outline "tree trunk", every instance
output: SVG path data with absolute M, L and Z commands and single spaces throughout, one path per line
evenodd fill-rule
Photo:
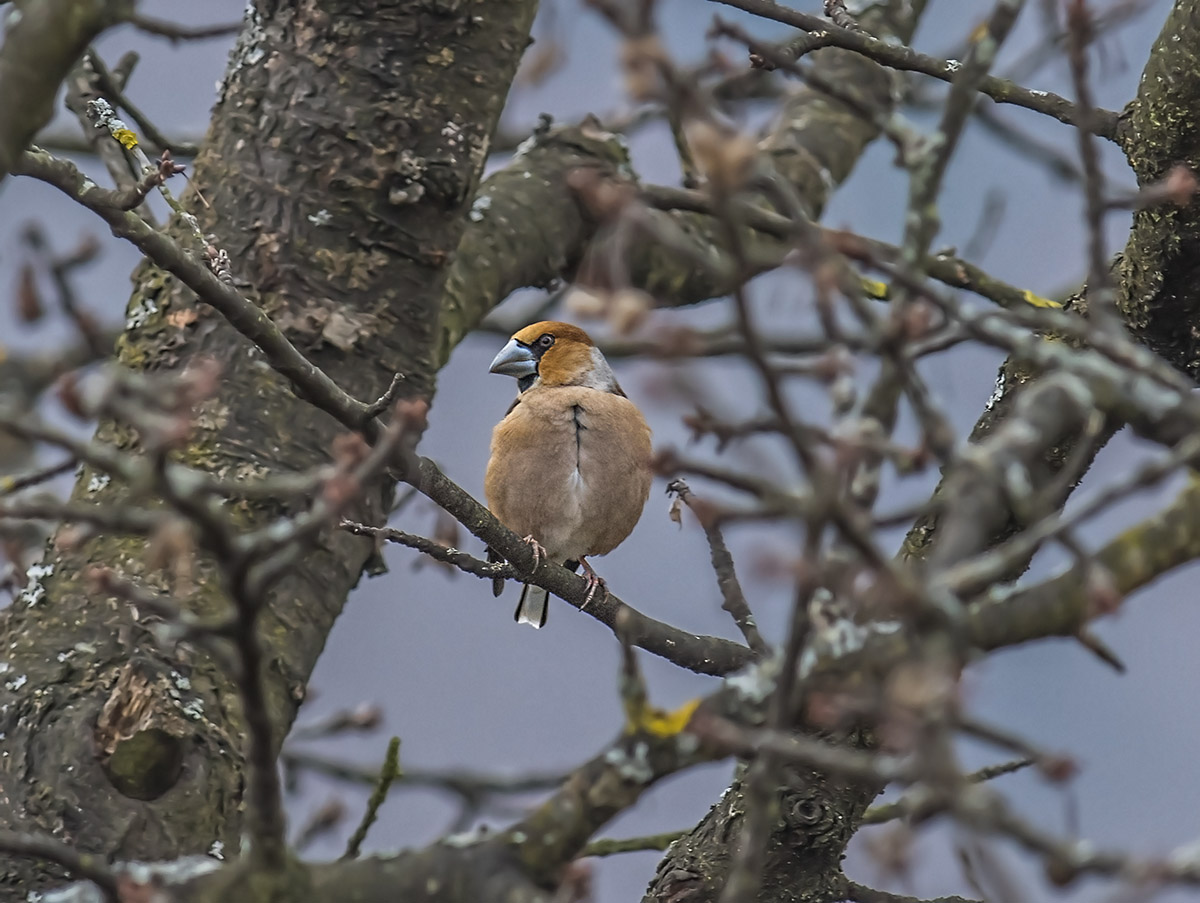
M 536 8 L 534 0 L 442 2 L 300 3 L 262 2 L 252 7 L 235 49 L 193 181 L 208 205 L 192 204 L 204 233 L 229 254 L 235 284 L 274 318 L 292 340 L 349 393 L 370 402 L 400 373 L 402 397 L 432 397 L 442 283 Z M 239 846 L 243 785 L 240 715 L 233 678 L 216 660 L 186 645 L 161 649 L 128 604 L 90 590 L 84 572 L 98 563 L 153 588 L 167 590 L 161 575 L 147 572 L 141 540 L 102 534 L 76 549 L 50 550 L 38 578 L 4 617 L 0 720 L 5 752 L 0 762 L 0 823 L 21 830 L 50 831 L 80 850 L 117 858 L 149 860 Z M 247 480 L 308 469 L 329 462 L 331 442 L 343 428 L 295 395 L 248 342 L 166 273 L 146 264 L 139 269 L 119 350 L 122 365 L 141 372 L 180 371 L 203 357 L 221 364 L 220 390 L 199 409 L 194 433 L 178 459 L 225 479 Z M 267 665 L 263 673 L 277 743 L 287 731 L 327 635 L 373 549 L 370 542 L 333 531 L 276 587 L 260 622 Z M 23 901 L 57 872 L 5 857 L 0 865 L 2 899 Z M 208 561 L 199 563 L 195 592 L 175 601 L 200 617 L 223 614 L 229 605 Z M 129 502 L 131 490 L 85 469 L 75 488 L 76 499 L 107 506 Z M 240 501 L 228 506 L 240 525 L 259 526 L 289 507 Z M 356 517 L 381 523 L 391 490 L 382 481 L 368 491 Z M 138 437 L 107 423 L 98 436 L 136 454 Z M 188 231 L 177 224 L 173 232 L 186 244 Z

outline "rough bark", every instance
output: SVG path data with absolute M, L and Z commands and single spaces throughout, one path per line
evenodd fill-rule
M 1186 206 L 1155 205 L 1136 211 L 1126 248 L 1115 259 L 1110 275 L 1117 287 L 1118 305 L 1129 327 L 1147 346 L 1193 379 L 1200 375 L 1200 351 L 1196 331 L 1183 325 L 1195 322 L 1200 303 L 1200 211 L 1194 201 Z M 1197 49 L 1200 45 L 1200 14 L 1191 3 L 1176 2 L 1154 45 L 1140 81 L 1138 96 L 1126 107 L 1118 124 L 1116 137 L 1142 188 L 1164 178 L 1173 166 L 1181 164 L 1200 172 L 1200 133 L 1194 113 L 1200 89 Z M 1077 451 L 1082 434 L 1058 445 L 1046 458 L 1036 486 L 1052 484 L 1071 454 L 1082 468 L 1074 479 L 1059 486 L 1061 496 L 1046 503 L 1060 506 L 1077 485 L 1091 461 L 1122 424 L 1114 421 L 1091 439 L 1085 452 Z M 1007 360 L 998 375 L 996 394 L 969 437 L 974 443 L 988 435 L 1008 414 L 1021 390 L 1038 376 L 1036 370 L 1016 360 Z M 933 514 L 922 517 L 907 536 L 901 553 L 908 559 L 924 559 L 936 540 L 939 518 Z M 1004 541 L 1021 527 L 1008 510 L 997 510 L 991 513 L 994 542 Z M 1067 308 L 1087 317 L 1086 290 L 1070 298 Z
M 565 222 L 514 269 L 480 284 L 483 298 L 451 300 L 445 335 L 438 326 L 441 274 L 465 222 L 493 231 L 486 253 L 460 255 L 460 263 L 500 268 L 506 246 L 494 233 L 546 215 L 533 200 L 464 216 L 490 131 L 524 40 L 534 4 L 511 2 L 380 4 L 351 12 L 336 4 L 262 4 L 239 44 L 196 177 L 213 208 L 202 223 L 231 254 L 237 279 L 340 384 L 362 399 L 376 397 L 395 371 L 405 375 L 405 395 L 429 395 L 437 367 L 466 328 L 511 288 L 569 271 L 591 227 L 561 190 L 562 175 L 577 164 L 621 167 L 607 140 L 561 142 L 537 189 L 553 196 Z M 192 650 L 157 650 L 120 602 L 90 595 L 79 574 L 88 562 L 103 562 L 152 585 L 137 542 L 106 537 L 48 561 L 53 569 L 6 618 L 0 638 L 7 646 L 0 715 L 11 755 L 0 761 L 0 822 L 54 831 L 82 849 L 120 857 L 161 858 L 204 849 L 215 839 L 236 848 L 241 797 L 240 726 L 231 680 L 216 664 Z M 146 266 L 140 273 L 121 356 L 128 366 L 148 370 L 177 370 L 204 353 L 225 365 L 224 390 L 206 409 L 184 460 L 218 474 L 251 476 L 325 462 L 336 426 L 296 398 L 229 327 L 160 272 Z M 457 900 L 543 898 L 544 893 L 497 843 L 465 854 L 446 844 L 395 859 L 288 871 L 261 895 L 337 900 L 349 895 Z M 783 789 L 761 900 L 836 900 L 844 889 L 839 860 L 875 787 L 843 784 L 816 770 L 795 770 Z M 329 628 L 369 552 L 369 544 L 334 535 L 276 593 L 263 627 L 274 723 L 281 738 Z M 785 112 L 776 164 L 818 211 L 832 182 L 844 177 L 874 133 L 839 105 L 812 94 Z M 647 899 L 711 900 L 719 894 L 743 807 L 737 783 L 699 826 L 666 856 Z M 1173 153 L 1195 162 L 1195 136 L 1183 112 L 1195 107 L 1189 68 L 1178 95 L 1155 96 L 1143 83 L 1144 108 L 1127 114 L 1127 149 L 1158 140 L 1154 127 L 1189 134 L 1134 165 L 1149 180 Z M 892 76 L 852 54 L 827 51 L 820 67 L 888 104 Z M 659 275 L 651 258 L 640 263 L 640 279 L 673 299 L 710 297 L 721 288 L 675 269 Z M 1145 232 L 1140 266 L 1187 275 L 1188 247 L 1169 232 Z M 1088 613 L 1080 587 L 1051 586 L 1052 597 L 1071 601 L 1052 629 L 1067 631 Z M 195 885 L 196 900 L 231 899 L 243 874 L 235 870 Z M 6 898 L 21 899 L 39 875 L 25 865 L 5 862 Z M 125 487 L 91 488 L 93 473 L 82 475 L 77 496 L 102 503 L 125 498 Z M 226 604 L 217 587 L 207 586 L 186 602 L 199 615 L 220 612 Z M 1179 3 L 1164 35 L 1195 34 L 1190 4 Z M 243 504 L 236 513 L 249 527 L 280 510 Z M 361 519 L 377 519 L 387 491 L 379 485 L 368 498 Z M 108 426 L 101 434 L 136 450 L 136 438 Z M 1149 275 L 1161 301 L 1181 287 Z M 1170 225 L 1189 242 L 1195 233 L 1187 219 Z M 827 106 L 828 118 L 801 107 L 801 103 Z M 1135 233 L 1156 223 L 1139 217 Z M 464 275 L 463 293 L 477 284 Z
M 505 167 L 487 178 L 476 195 L 463 238 L 447 279 L 443 310 L 443 338 L 438 361 L 443 364 L 450 351 L 488 312 L 513 291 L 524 286 L 545 286 L 575 270 L 596 224 L 566 185 L 568 176 L 577 169 L 589 169 L 610 177 L 630 170 L 628 151 L 620 137 L 592 127 L 554 128 L 531 137 Z
M 1129 239 L 1115 269 L 1120 278 L 1119 304 L 1127 321 L 1149 347 L 1193 378 L 1200 376 L 1200 332 L 1193 327 L 1200 309 L 1200 206 L 1194 198 L 1187 206 L 1157 205 L 1136 211 Z M 1200 124 L 1197 120 L 1197 105 L 1200 100 L 1200 11 L 1193 2 L 1176 2 L 1153 47 L 1140 82 L 1138 96 L 1123 112 L 1116 136 L 1141 187 L 1163 179 L 1174 165 L 1182 165 L 1200 173 Z
M 448 279 L 448 335 L 452 338 L 476 325 L 488 311 L 517 288 L 573 278 L 596 236 L 596 222 L 562 185 L 572 168 L 592 168 L 626 178 L 635 178 L 622 139 L 598 128 L 554 130 L 535 140 L 509 166 L 486 179 L 478 196 L 487 200 L 476 207 Z M 845 105 L 803 84 L 791 92 L 760 146 L 768 165 L 789 185 L 811 216 L 818 218 L 832 192 L 850 175 L 859 157 L 879 135 L 878 127 Z M 688 254 L 640 240 L 627 250 L 630 283 L 651 293 L 661 307 L 690 305 L 729 293 L 740 276 L 726 250 L 720 218 L 700 213 L 648 210 L 652 222 L 682 237 Z M 853 53 L 830 48 L 814 52 L 805 60 L 865 107 L 891 111 L 904 88 L 899 75 Z M 908 39 L 925 6 L 924 2 L 885 2 L 861 20 L 874 34 Z M 743 232 L 751 262 L 761 261 L 761 268 L 777 265 L 783 243 L 748 229 Z M 548 209 L 557 215 L 557 228 L 547 229 Z M 692 259 L 705 260 L 710 266 L 696 266 Z
M 309 3 L 262 2 L 251 10 L 233 56 L 194 177 L 209 206 L 193 205 L 202 230 L 229 252 L 235 279 L 347 392 L 368 401 L 380 395 L 396 372 L 403 376 L 402 398 L 433 395 L 442 286 L 512 74 L 526 44 L 534 1 Z M 218 840 L 229 852 L 238 849 L 242 802 L 241 721 L 233 679 L 216 661 L 190 648 L 159 649 L 126 604 L 90 591 L 82 576 L 88 564 L 102 563 L 155 588 L 160 580 L 144 568 L 141 540 L 104 535 L 71 552 L 49 552 L 43 575 L 4 616 L 0 719 L 7 753 L 0 762 L 0 824 L 51 832 L 82 850 L 125 859 L 159 859 L 208 850 Z M 222 365 L 221 391 L 199 411 L 196 432 L 179 459 L 225 478 L 248 478 L 309 468 L 328 462 L 331 442 L 341 428 L 294 394 L 229 325 L 159 269 L 140 267 L 119 352 L 124 366 L 141 371 L 177 371 L 203 356 Z M 265 676 L 275 737 L 284 737 L 329 630 L 372 550 L 371 542 L 333 532 L 274 591 L 260 627 L 268 664 Z M 27 861 L 3 860 L 0 899 L 21 900 L 52 874 Z M 210 562 L 203 562 L 194 594 L 178 601 L 197 615 L 212 616 L 228 608 Z M 130 489 L 83 472 L 74 495 L 96 504 L 117 504 Z M 242 502 L 231 513 L 248 528 L 283 512 L 283 506 Z M 389 493 L 383 482 L 369 490 L 358 516 L 378 522 Z M 137 437 L 109 423 L 98 436 L 136 453 Z

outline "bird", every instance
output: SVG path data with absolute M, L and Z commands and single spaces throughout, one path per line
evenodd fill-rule
M 639 520 L 652 483 L 651 432 L 641 412 L 621 388 L 601 351 L 583 329 L 563 322 L 541 320 L 516 332 L 491 363 L 489 372 L 517 378 L 519 395 L 493 431 L 484 484 L 489 511 L 533 548 L 535 565 L 545 559 L 575 570 L 582 564 L 589 587 L 581 610 L 587 608 L 597 591 L 607 592 L 606 585 L 586 559 L 609 553 L 628 537 Z M 547 621 L 548 593 L 541 587 L 525 583 L 513 618 L 540 629 Z M 499 596 L 504 581 L 494 582 L 494 594 Z

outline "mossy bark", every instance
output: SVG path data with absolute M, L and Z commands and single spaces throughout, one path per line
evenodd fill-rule
M 1187 205 L 1159 204 L 1136 211 L 1128 242 L 1115 267 L 1120 279 L 1119 303 L 1128 323 L 1148 346 L 1194 379 L 1200 374 L 1200 205 L 1194 196 Z M 1176 2 L 1155 43 L 1141 79 L 1137 98 L 1124 110 L 1116 136 L 1141 187 L 1164 179 L 1172 168 L 1180 164 L 1200 174 L 1200 10 L 1194 2 Z
M 1118 304 L 1131 330 L 1154 351 L 1193 379 L 1200 375 L 1200 205 L 1194 199 L 1187 205 L 1160 204 L 1136 211 L 1126 248 L 1117 256 L 1110 274 L 1117 287 Z M 1143 71 L 1138 94 L 1122 114 L 1115 137 L 1142 187 L 1163 179 L 1176 164 L 1200 173 L 1200 11 L 1191 2 L 1177 2 L 1166 20 Z M 1001 367 L 995 396 L 971 433 L 971 442 L 978 442 L 1008 415 L 1021 389 L 1039 374 L 1012 358 Z M 901 555 L 912 560 L 925 558 L 936 539 L 939 517 L 933 514 L 921 518 L 906 538 Z M 1069 456 L 1082 439 L 1081 435 L 1050 450 L 1035 484 L 1035 492 L 1054 481 Z M 1089 441 L 1091 447 L 1074 458 L 1084 469 L 1122 424 L 1111 423 Z M 997 512 L 993 541 L 1002 542 L 1022 526 L 1007 512 Z M 1088 299 L 1084 291 L 1070 299 L 1066 307 L 1086 317 Z M 1060 507 L 1082 477 L 1082 470 L 1072 482 L 1061 486 L 1061 498 L 1043 500 Z M 1024 569 L 1023 565 L 1008 576 L 1014 580 Z
M 249 9 L 192 181 L 208 203 L 191 203 L 202 230 L 229 254 L 236 286 L 270 313 L 298 346 L 353 396 L 369 401 L 380 395 L 397 372 L 403 377 L 401 397 L 432 397 L 438 360 L 442 288 L 512 75 L 527 41 L 536 0 L 442 0 L 438 2 L 262 2 Z M 160 648 L 126 604 L 91 591 L 81 575 L 96 563 L 162 590 L 164 578 L 146 571 L 142 541 L 104 534 L 73 551 L 49 551 L 42 577 L 4 617 L 0 709 L 5 754 L 0 761 L 0 825 L 52 832 L 82 850 L 123 859 L 164 859 L 222 844 L 226 852 L 238 850 L 243 788 L 240 715 L 234 682 L 219 663 L 190 647 Z M 302 470 L 326 463 L 339 425 L 293 395 L 289 387 L 227 323 L 168 275 L 147 264 L 139 268 L 119 352 L 123 365 L 148 374 L 181 371 L 200 357 L 221 365 L 220 390 L 202 406 L 181 461 L 227 479 L 244 479 Z M 372 550 L 372 543 L 333 531 L 276 587 L 260 621 L 274 736 L 285 736 L 327 635 Z M 196 591 L 175 601 L 199 615 L 223 614 L 228 605 L 212 562 L 199 563 Z M 47 872 L 26 861 L 1 860 L 0 900 L 20 900 L 46 883 Z M 87 471 L 76 485 L 75 496 L 107 506 L 128 501 L 130 488 Z M 270 505 L 242 501 L 231 507 L 235 521 L 248 529 L 307 503 L 300 499 Z M 382 481 L 369 489 L 355 516 L 379 522 L 390 491 Z M 108 423 L 97 435 L 136 455 L 137 437 Z M 177 224 L 173 231 L 186 245 L 189 231 Z

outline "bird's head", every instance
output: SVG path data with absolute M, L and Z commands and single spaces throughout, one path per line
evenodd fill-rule
M 528 326 L 516 332 L 492 362 L 490 372 L 515 377 L 522 392 L 534 387 L 583 386 L 622 394 L 610 368 L 603 355 L 588 335 L 576 326 L 556 321 L 542 321 Z

